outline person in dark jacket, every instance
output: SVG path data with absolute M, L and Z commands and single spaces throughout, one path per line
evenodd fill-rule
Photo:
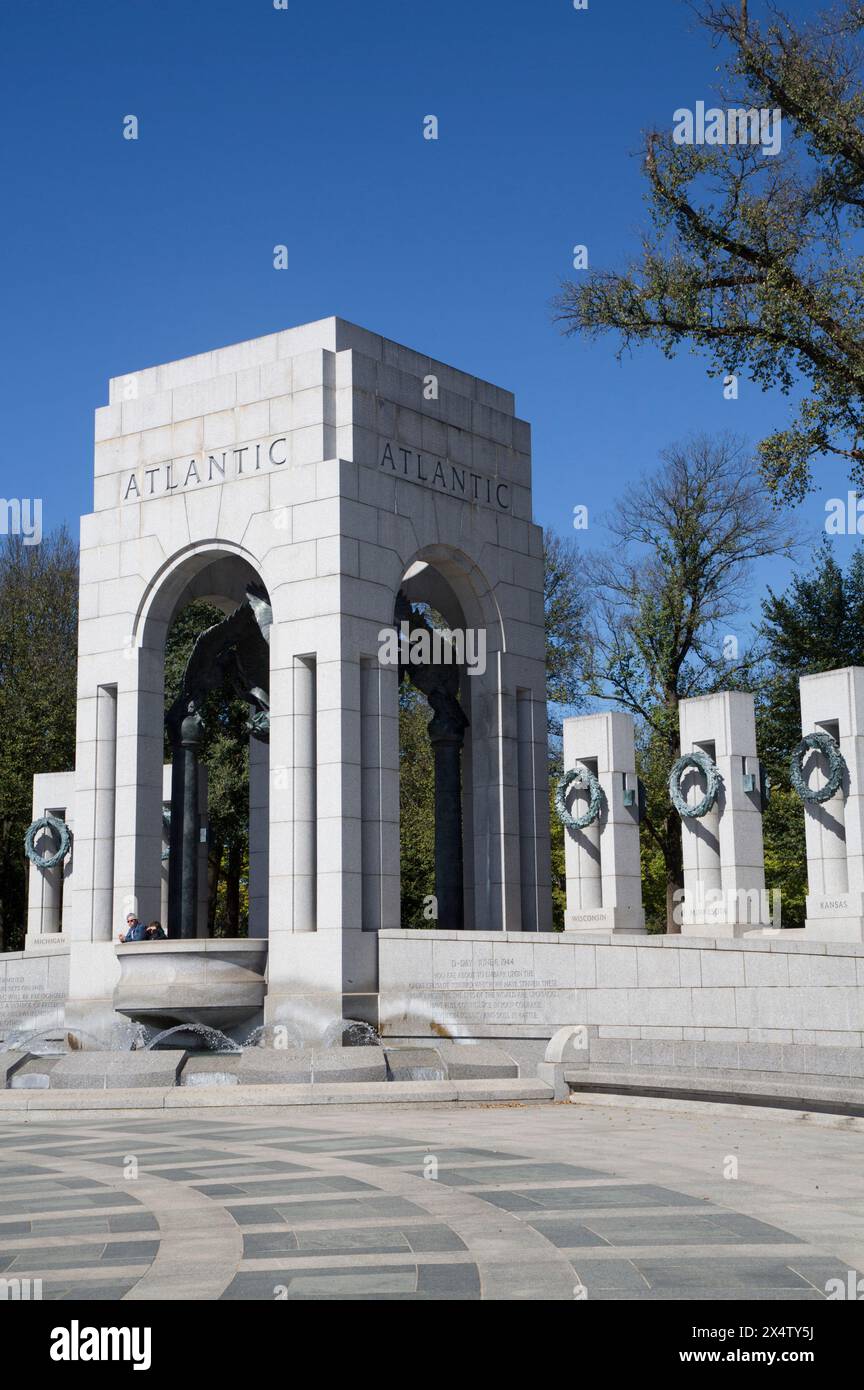
M 146 940 L 166 939 L 166 934 L 161 925 L 158 921 L 154 920 L 149 923 L 146 928 Z

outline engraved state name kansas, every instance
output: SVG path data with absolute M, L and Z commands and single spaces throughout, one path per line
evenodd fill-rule
M 220 484 L 290 467 L 288 436 L 278 436 L 210 452 L 206 451 L 165 461 L 125 473 L 121 479 L 121 496 L 123 503 L 144 502 L 201 487 Z M 470 468 L 388 441 L 382 446 L 378 467 L 387 473 L 459 499 L 507 513 L 511 511 L 511 493 L 509 483 Z

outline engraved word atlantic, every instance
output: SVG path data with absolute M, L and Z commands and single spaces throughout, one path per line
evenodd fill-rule
M 288 463 L 289 447 L 286 435 L 235 446 L 183 456 L 141 468 L 124 475 L 121 486 L 122 500 L 137 502 L 211 484 L 217 484 L 281 468 Z M 454 497 L 510 512 L 510 485 L 504 481 L 387 441 L 381 455 L 380 468 Z
M 510 511 L 509 484 L 473 471 L 466 466 L 459 466 L 412 449 L 409 449 L 387 442 L 382 453 L 380 467 L 395 474 L 463 499 L 495 507 L 502 511 Z
M 169 495 L 177 491 L 212 483 L 219 483 L 244 476 L 253 476 L 258 473 L 283 466 L 288 460 L 287 437 L 282 436 L 271 439 L 170 460 L 132 472 L 125 480 L 122 490 L 123 501 L 139 501 L 158 496 Z

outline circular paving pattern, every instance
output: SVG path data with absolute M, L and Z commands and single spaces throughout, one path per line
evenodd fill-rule
M 0 1125 L 0 1280 L 41 1280 L 42 1299 L 412 1300 L 535 1299 L 723 1299 L 820 1300 L 862 1260 L 864 1233 L 859 1184 L 864 1132 L 761 1119 L 682 1116 L 612 1109 L 520 1106 L 400 1112 L 381 1107 L 327 1114 L 281 1110 L 225 1111 L 204 1117 L 102 1118 Z

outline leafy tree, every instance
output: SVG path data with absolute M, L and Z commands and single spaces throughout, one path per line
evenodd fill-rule
M 807 875 L 803 804 L 789 784 L 788 773 L 785 769 L 775 782 L 773 776 L 770 800 L 763 814 L 763 835 L 765 884 L 768 891 L 778 890 L 780 894 L 782 925 L 788 928 L 804 926 Z M 757 719 L 757 739 L 760 725 Z
M 64 527 L 45 537 L 39 545 L 25 545 L 21 537 L 7 536 L 0 547 L 0 951 L 24 949 L 27 864 L 22 844 L 32 813 L 32 779 L 35 772 L 72 770 L 75 751 L 78 592 L 78 550 Z
M 563 931 L 566 906 L 566 880 L 565 831 L 555 812 L 555 796 L 557 784 L 563 772 L 563 761 L 559 751 L 556 756 L 550 750 L 549 765 L 549 812 L 551 867 L 552 930 Z
M 544 607 L 548 741 L 550 826 L 553 929 L 563 930 L 566 899 L 565 831 L 554 810 L 555 789 L 563 771 L 562 740 L 562 714 L 585 708 L 587 697 L 582 680 L 588 619 L 589 591 L 585 558 L 573 537 L 562 537 L 546 527 L 543 534 L 544 556 Z
M 424 917 L 425 900 L 435 892 L 434 847 L 434 760 L 427 729 L 432 712 L 424 696 L 405 679 L 401 684 L 399 701 L 400 829 L 400 877 L 401 905 L 400 920 L 403 927 L 435 927 L 435 919 Z
M 762 606 L 763 618 L 761 634 L 765 644 L 766 673 L 757 695 L 758 749 L 772 783 L 771 799 L 764 818 L 766 887 L 780 889 L 784 925 L 803 925 L 807 886 L 803 804 L 791 787 L 789 772 L 790 754 L 801 738 L 799 677 L 851 665 L 864 665 L 864 547 L 856 550 L 845 573 L 839 568 L 827 540 L 816 555 L 809 573 L 796 575 L 784 593 L 777 596 L 770 588 Z
M 645 341 L 658 345 L 668 358 L 685 345 L 708 356 L 710 374 L 747 374 L 763 388 L 788 392 L 801 380 L 810 387 L 791 426 L 777 429 L 759 446 L 767 484 L 782 497 L 799 498 L 811 488 L 811 461 L 826 450 L 848 458 L 853 482 L 864 483 L 864 267 L 858 235 L 864 223 L 864 98 L 860 78 L 864 2 L 853 0 L 798 27 L 776 8 L 762 27 L 748 16 L 746 0 L 725 0 L 702 9 L 701 20 L 714 41 L 729 49 L 720 101 L 728 109 L 782 110 L 783 151 L 768 156 L 754 143 L 677 144 L 671 131 L 652 130 L 645 136 L 643 155 L 652 225 L 644 234 L 641 256 L 624 271 L 593 270 L 579 284 L 565 283 L 557 305 L 567 331 L 594 335 L 611 330 L 620 337 L 620 351 Z
M 544 556 L 544 608 L 546 663 L 546 694 L 549 705 L 572 710 L 585 706 L 585 692 L 581 682 L 581 654 L 585 643 L 588 587 L 584 556 L 573 538 L 562 538 L 548 527 L 543 532 Z M 550 731 L 560 734 L 561 723 L 553 709 L 550 713 Z
M 773 507 L 742 444 L 729 436 L 714 440 L 699 436 L 663 451 L 661 469 L 629 489 L 606 524 L 617 544 L 592 560 L 596 596 L 585 672 L 591 691 L 631 712 L 637 720 L 640 772 L 648 791 L 643 832 L 664 865 L 667 931 L 675 931 L 672 896 L 683 880 L 680 818 L 668 800 L 668 774 L 679 753 L 679 701 L 723 689 L 747 688 L 753 680 L 757 657 L 756 648 L 743 649 L 727 626 L 739 615 L 753 561 L 768 556 L 792 553 L 793 532 Z
M 836 563 L 830 543 L 826 540 L 814 557 L 810 572 L 796 575 L 784 593 L 777 596 L 769 586 L 767 598 L 762 603 L 762 628 L 768 670 L 759 698 L 761 727 L 760 751 L 774 781 L 787 781 L 789 753 L 801 738 L 798 680 L 802 676 L 845 666 L 864 664 L 864 547 L 855 551 L 845 574 Z

